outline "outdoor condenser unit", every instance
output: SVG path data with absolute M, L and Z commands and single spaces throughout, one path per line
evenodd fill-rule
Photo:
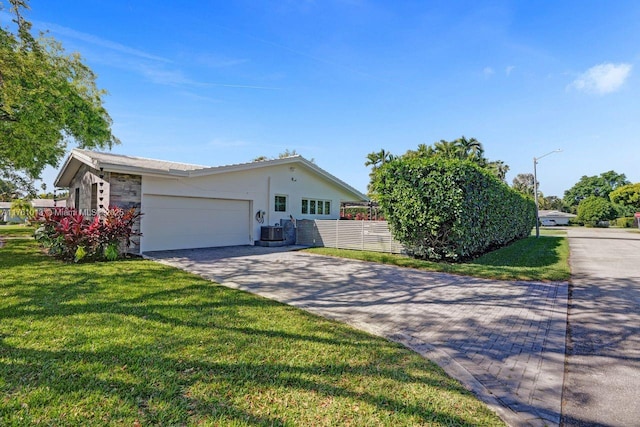
M 261 226 L 261 239 L 259 240 L 266 241 L 280 241 L 284 240 L 283 227 L 279 226 Z

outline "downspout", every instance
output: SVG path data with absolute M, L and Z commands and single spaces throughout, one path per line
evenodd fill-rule
M 270 210 L 271 190 L 271 176 L 268 176 L 267 185 L 267 190 L 266 213 L 267 218 L 266 222 L 266 226 L 271 224 L 270 220 L 270 216 L 271 208 Z

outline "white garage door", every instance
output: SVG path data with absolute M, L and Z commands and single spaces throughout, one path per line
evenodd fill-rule
M 141 244 L 142 251 L 147 251 L 241 245 L 250 244 L 250 202 L 245 200 L 235 200 L 149 195 L 143 195 L 142 207 L 141 230 L 143 234 Z

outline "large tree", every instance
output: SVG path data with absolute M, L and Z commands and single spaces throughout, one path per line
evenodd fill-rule
M 545 210 L 555 210 L 560 211 L 564 208 L 564 204 L 561 198 L 554 196 L 540 197 L 543 194 L 539 192 L 539 204 L 539 208 Z
M 489 161 L 485 167 L 490 171 L 499 179 L 504 182 L 506 182 L 506 175 L 510 168 L 507 164 L 500 160 L 495 161 Z
M 9 180 L 4 180 L 0 178 L 0 201 L 7 202 L 12 200 L 23 196 L 23 194 L 18 187 L 13 181 Z
M 73 141 L 82 148 L 109 148 L 120 141 L 111 133 L 112 120 L 103 105 L 104 91 L 96 87 L 96 76 L 77 53 L 67 54 L 59 43 L 51 38 L 33 37 L 31 33 L 31 23 L 24 18 L 23 13 L 28 7 L 26 0 L 9 0 L 10 10 L 13 15 L 14 31 L 9 28 L 0 28 L 0 171 L 5 175 L 18 172 L 30 178 L 38 178 L 47 165 L 56 166 L 64 155 L 68 144 Z
M 636 211 L 640 211 L 640 183 L 633 184 L 628 184 L 617 188 L 609 194 L 610 199 L 612 203 L 624 206 Z
M 585 199 L 592 196 L 603 198 L 609 200 L 609 194 L 618 187 L 620 187 L 630 183 L 626 178 L 625 174 L 619 174 L 614 171 L 609 171 L 600 174 L 599 176 L 582 176 L 580 180 L 570 189 L 565 191 L 564 198 L 565 205 L 575 212 L 580 202 Z
M 535 188 L 535 184 L 534 175 L 530 173 L 521 174 L 516 175 L 512 182 L 512 188 L 522 194 L 532 198 L 534 197 Z

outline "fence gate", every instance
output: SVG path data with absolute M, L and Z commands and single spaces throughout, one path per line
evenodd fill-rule
M 356 221 L 334 220 L 297 220 L 297 244 L 303 245 L 325 247 L 395 253 L 404 253 L 404 247 L 393 238 L 386 221 Z

